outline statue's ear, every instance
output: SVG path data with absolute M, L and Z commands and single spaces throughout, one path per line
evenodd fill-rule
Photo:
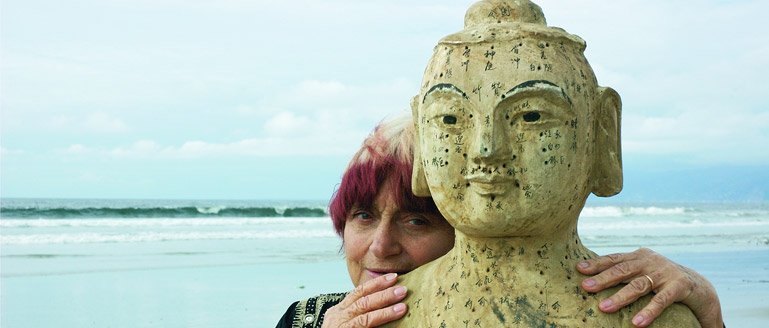
M 595 118 L 595 127 L 594 164 L 591 177 L 592 187 L 592 193 L 598 196 L 605 197 L 616 195 L 621 191 L 623 183 L 620 133 L 621 125 L 621 100 L 617 92 L 610 88 L 598 87 L 599 98 L 598 107 L 594 112 Z
M 412 181 L 412 191 L 415 196 L 420 197 L 430 197 L 431 195 L 426 181 L 423 163 L 420 148 L 420 133 L 418 123 L 418 115 L 419 95 L 412 97 L 411 102 L 411 106 L 414 128 L 413 162 Z

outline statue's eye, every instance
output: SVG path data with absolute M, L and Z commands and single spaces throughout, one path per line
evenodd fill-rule
M 443 123 L 448 124 L 456 124 L 457 120 L 456 116 L 448 115 L 443 117 Z
M 529 122 L 535 122 L 539 120 L 540 118 L 540 114 L 536 112 L 530 112 L 523 115 L 523 117 L 524 121 Z

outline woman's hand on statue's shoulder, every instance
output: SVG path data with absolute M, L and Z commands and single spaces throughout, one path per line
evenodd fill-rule
M 406 305 L 402 303 L 397 303 L 405 298 L 407 291 L 405 286 L 394 286 L 397 281 L 397 274 L 391 273 L 362 283 L 351 292 L 338 304 L 328 309 L 325 314 L 322 327 L 375 327 L 401 318 L 406 312 Z
M 680 265 L 647 248 L 642 248 L 630 253 L 621 253 L 602 256 L 582 262 L 577 266 L 577 270 L 586 275 L 595 275 L 582 281 L 582 288 L 589 292 L 597 292 L 621 283 L 628 283 L 623 288 L 599 304 L 599 310 L 609 313 L 614 312 L 653 291 L 655 294 L 650 302 L 632 318 L 632 323 L 638 327 L 646 327 L 663 312 L 663 310 L 675 302 L 684 303 L 692 310 L 703 328 L 723 328 L 720 304 L 714 287 L 709 281 L 695 271 Z

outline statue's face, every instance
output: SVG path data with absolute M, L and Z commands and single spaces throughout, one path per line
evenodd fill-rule
M 580 53 L 564 46 L 528 38 L 519 42 L 439 46 L 426 71 L 416 117 L 421 157 L 432 196 L 446 218 L 457 229 L 471 235 L 496 236 L 527 236 L 546 233 L 576 219 L 589 192 L 588 183 L 592 161 L 592 116 L 589 108 L 595 97 L 596 85 L 589 66 Z

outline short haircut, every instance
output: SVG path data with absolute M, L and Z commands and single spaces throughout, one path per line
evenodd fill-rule
M 335 230 L 342 238 L 346 221 L 353 206 L 367 208 L 372 205 L 380 187 L 387 178 L 390 182 L 391 192 L 399 208 L 407 211 L 437 215 L 442 217 L 431 197 L 417 197 L 413 194 L 411 185 L 413 161 L 414 131 L 414 126 L 411 115 L 403 115 L 394 119 L 381 122 L 364 141 L 360 150 L 353 156 L 344 173 L 340 184 L 331 199 L 329 205 L 329 213 L 333 222 Z

